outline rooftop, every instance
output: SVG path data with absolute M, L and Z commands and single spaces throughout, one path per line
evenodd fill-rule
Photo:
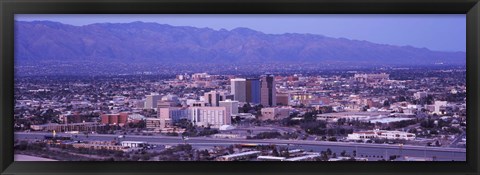
M 319 114 L 316 116 L 321 117 L 331 116 L 334 117 L 353 116 L 374 116 L 385 115 L 389 115 L 390 113 L 391 112 L 386 112 L 379 111 L 375 112 L 343 112 L 333 113 Z
M 297 157 L 286 159 L 286 161 L 299 161 L 307 159 L 311 159 L 313 158 L 320 157 L 320 155 L 316 154 L 310 154 L 308 155 Z
M 253 154 L 257 154 L 261 152 L 259 151 L 250 151 L 246 152 L 238 153 L 222 156 L 221 157 L 229 159 L 227 158 L 229 158 L 241 156 L 251 155 Z

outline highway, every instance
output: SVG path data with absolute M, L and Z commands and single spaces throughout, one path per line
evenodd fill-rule
M 312 150 L 316 152 L 325 151 L 326 149 L 330 149 L 338 155 L 345 150 L 348 154 L 352 154 L 355 150 L 358 156 L 364 156 L 370 159 L 380 159 L 384 158 L 388 159 L 389 155 L 400 155 L 404 156 L 428 158 L 436 157 L 436 160 L 441 161 L 466 161 L 466 151 L 464 148 L 432 147 L 421 146 L 403 145 L 373 144 L 363 143 L 339 142 L 316 141 L 302 140 L 276 140 L 278 139 L 260 140 L 230 139 L 203 137 L 192 137 L 185 141 L 195 147 L 204 147 L 223 146 L 241 143 L 264 144 L 268 144 L 283 145 L 289 147 L 289 149 L 295 149 L 300 148 L 308 151 Z M 151 144 L 166 145 L 172 145 L 184 143 L 181 137 L 163 136 L 153 136 L 131 135 L 127 135 L 123 138 L 119 139 L 119 135 L 97 134 L 91 134 L 87 136 L 83 134 L 76 134 L 77 138 L 73 136 L 74 134 L 57 133 L 58 136 L 71 136 L 75 140 L 91 140 L 108 141 L 117 139 L 121 141 L 144 141 Z M 41 132 L 15 132 L 15 139 L 43 139 L 43 136 L 47 135 L 51 135 L 51 133 Z

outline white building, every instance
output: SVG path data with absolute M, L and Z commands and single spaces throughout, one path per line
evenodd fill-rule
M 224 101 L 220 101 L 219 104 L 220 107 L 225 107 L 227 112 L 227 114 L 228 116 L 237 115 L 238 113 L 239 102 L 237 101 L 233 101 L 228 99 Z
M 291 108 L 282 108 L 274 107 L 270 107 L 268 108 L 263 108 L 261 109 L 261 113 L 262 115 L 261 120 L 278 120 L 283 119 L 289 117 Z
M 447 101 L 435 101 L 434 105 L 434 109 L 433 113 L 435 113 L 439 115 L 444 113 L 444 109 L 447 105 Z
M 329 122 L 336 122 L 340 119 L 352 120 L 356 120 L 364 122 L 386 118 L 392 113 L 390 112 L 376 111 L 378 112 L 341 112 L 333 113 L 317 114 L 317 120 L 323 120 Z
M 223 125 L 227 125 L 231 124 L 231 116 L 229 116 L 225 107 L 192 107 L 188 108 L 188 115 L 187 119 L 191 121 L 194 125 L 206 127 L 209 126 L 213 128 L 219 128 Z
M 158 100 L 160 100 L 161 96 L 158 94 L 152 94 L 150 95 L 146 95 L 146 98 L 144 108 L 147 109 L 156 109 L 157 107 Z
M 379 73 L 381 74 L 355 74 L 354 77 L 355 80 L 361 82 L 371 83 L 375 83 L 384 82 L 385 80 L 389 80 L 389 74 L 383 73 Z
M 222 131 L 226 131 L 235 129 L 235 127 L 231 125 L 221 125 L 223 126 L 219 127 L 219 130 Z
M 427 92 L 418 92 L 414 93 L 414 98 L 417 99 L 425 98 L 429 95 L 428 94 Z
M 255 115 L 254 115 L 250 113 L 239 113 L 235 115 L 232 115 L 232 119 L 233 117 L 237 117 L 237 116 L 241 118 L 242 119 L 254 119 L 256 118 Z
M 160 99 L 163 101 L 168 101 L 173 102 L 178 104 L 179 102 L 180 104 L 180 101 L 177 95 L 168 94 L 164 96 Z
M 321 157 L 321 155 L 319 154 L 307 154 L 307 155 L 296 157 L 286 159 L 285 161 L 312 161 L 316 159 L 317 158 Z
M 335 158 L 331 158 L 327 160 L 330 161 L 343 161 L 348 160 L 363 161 L 368 161 L 368 158 L 351 157 L 350 157 L 339 157 Z
M 205 103 L 210 105 L 211 106 L 219 106 L 219 102 L 228 99 L 232 99 L 233 101 L 233 96 L 235 96 L 228 93 L 229 92 L 217 91 L 211 91 L 206 93 L 205 93 L 203 98 L 205 98 L 202 100 L 206 102 Z
M 198 80 L 205 79 L 210 77 L 211 76 L 207 73 L 196 73 L 191 76 L 193 78 L 191 79 Z
M 129 114 L 128 117 L 128 122 L 132 122 L 136 121 L 145 120 L 146 117 L 140 114 Z
M 131 148 L 143 147 L 148 143 L 141 141 L 122 141 L 121 144 L 123 146 L 127 146 Z
M 257 157 L 259 154 L 260 156 L 261 151 L 249 151 L 247 152 L 238 153 L 222 156 L 221 156 L 217 158 L 219 161 L 228 161 L 243 160 L 248 159 L 246 160 Z
M 361 141 L 376 139 L 376 138 L 381 139 L 386 139 L 393 140 L 397 139 L 402 140 L 414 140 L 416 137 L 416 135 L 412 133 L 405 132 L 399 131 L 395 131 L 377 130 L 371 130 L 373 131 L 368 131 L 356 132 L 349 134 L 348 135 L 347 139 L 350 140 L 363 140 Z
M 241 102 L 246 102 L 246 79 L 242 78 L 235 78 L 230 80 L 231 82 L 231 94 L 235 95 L 234 96 L 234 100 Z
M 269 156 L 259 156 L 258 155 L 257 160 L 266 161 L 285 161 L 286 159 L 285 157 Z

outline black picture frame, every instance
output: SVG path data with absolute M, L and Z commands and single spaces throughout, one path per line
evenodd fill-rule
M 166 174 L 336 174 L 472 174 L 479 174 L 479 123 L 479 73 L 480 11 L 480 5 L 477 0 L 256 0 L 133 0 L 0 0 L 1 22 L 1 70 L 0 81 L 3 85 L 0 89 L 0 126 L 0 172 L 5 175 L 18 174 Z M 14 61 L 14 14 L 162 14 L 172 14 L 321 14 L 466 14 L 467 26 L 467 114 L 468 121 L 467 132 L 467 162 L 312 162 L 291 163 L 277 162 L 128 162 L 13 162 L 13 99 Z

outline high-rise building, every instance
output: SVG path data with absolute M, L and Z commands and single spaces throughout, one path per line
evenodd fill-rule
M 239 102 L 237 101 L 233 101 L 228 99 L 224 101 L 220 101 L 220 107 L 224 107 L 226 108 L 227 116 L 230 116 L 238 114 L 238 112 Z
M 157 107 L 158 100 L 162 99 L 160 98 L 162 97 L 158 94 L 153 94 L 149 95 L 146 95 L 145 105 L 144 108 L 147 109 L 153 109 Z
M 261 103 L 260 102 L 261 95 L 260 90 L 261 88 L 260 79 L 256 78 L 249 78 L 247 79 L 246 80 L 246 102 L 257 104 Z
M 157 116 L 160 120 L 160 127 L 161 129 L 168 128 L 172 127 L 172 122 L 175 122 L 181 119 L 186 117 L 186 111 L 182 108 L 178 107 L 174 107 L 176 106 L 175 104 L 177 103 L 170 101 L 160 101 L 157 106 L 158 107 L 157 112 L 158 110 Z
M 263 75 L 261 78 L 261 104 L 266 107 L 267 106 L 275 106 L 276 104 L 276 90 L 274 76 L 270 74 L 266 74 L 268 75 Z
M 246 102 L 246 79 L 240 78 L 233 78 L 235 79 L 231 79 L 231 94 L 235 95 L 234 96 L 234 100 L 241 102 Z
M 231 124 L 231 117 L 227 113 L 226 107 L 192 107 L 188 108 L 188 117 L 187 119 L 191 121 L 194 125 L 206 127 L 209 126 L 213 128 L 218 128 L 223 125 L 227 125 Z
M 204 98 L 206 102 L 207 103 L 211 106 L 218 106 L 219 103 L 217 102 L 222 101 L 221 98 L 220 94 L 216 91 L 211 91 L 209 92 L 208 92 L 204 94 Z
M 204 94 L 204 98 L 205 102 L 211 106 L 219 106 L 219 102 L 228 99 L 228 94 L 225 92 L 213 91 L 211 91 Z

